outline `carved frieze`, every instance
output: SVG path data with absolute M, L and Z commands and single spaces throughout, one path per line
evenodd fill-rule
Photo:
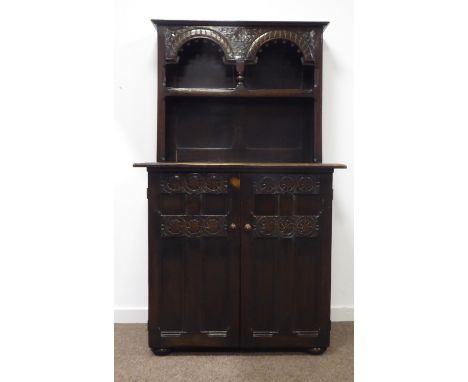
M 174 193 L 197 194 L 205 193 L 224 194 L 228 192 L 228 180 L 227 176 L 215 174 L 196 174 L 193 173 L 189 174 L 179 174 L 163 175 L 161 178 L 161 193 Z
M 252 337 L 255 338 L 270 338 L 276 335 L 280 335 L 278 331 L 266 331 L 252 330 Z
M 178 338 L 184 335 L 189 334 L 185 331 L 180 330 L 174 331 L 166 331 L 160 330 L 160 336 L 163 338 Z
M 191 334 L 186 331 L 179 330 L 175 331 L 166 331 L 160 330 L 160 336 L 163 338 L 178 338 L 189 334 Z M 226 338 L 228 334 L 228 330 L 215 331 L 211 330 L 207 330 L 205 331 L 201 331 L 199 332 L 209 337 L 222 338 Z
M 161 218 L 161 236 L 166 237 L 219 237 L 226 236 L 226 217 L 224 216 L 211 215 L 195 216 L 173 215 L 163 215 Z
M 211 330 L 207 330 L 205 331 L 201 331 L 201 333 L 206 335 L 209 337 L 226 338 L 228 334 L 228 330 L 223 330 L 217 331 Z
M 295 237 L 317 237 L 319 233 L 319 220 L 320 214 L 315 215 L 299 216 L 256 216 L 254 219 L 254 234 L 258 237 L 292 238 Z
M 225 62 L 235 63 L 236 61 L 255 62 L 258 50 L 265 44 L 272 40 L 280 40 L 287 41 L 296 46 L 302 54 L 304 64 L 313 64 L 320 53 L 320 39 L 321 33 L 312 28 L 293 27 L 280 29 L 269 27 L 211 26 L 168 26 L 161 29 L 165 34 L 166 61 L 169 63 L 178 61 L 178 54 L 181 47 L 191 39 L 203 38 L 210 40 L 219 46 L 223 50 Z
M 320 191 L 320 181 L 319 177 L 311 175 L 287 175 L 283 176 L 267 175 L 254 182 L 254 194 L 286 194 L 290 193 L 303 194 L 318 194 Z

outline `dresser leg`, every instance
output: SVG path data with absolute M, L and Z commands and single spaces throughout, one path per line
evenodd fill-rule
M 327 349 L 327 347 L 314 347 L 306 350 L 309 354 L 315 355 L 319 355 L 324 353 Z
M 170 349 L 164 348 L 151 348 L 152 351 L 155 355 L 160 356 L 168 355 L 171 351 Z

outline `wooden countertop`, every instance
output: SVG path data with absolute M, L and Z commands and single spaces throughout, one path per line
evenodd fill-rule
M 145 167 L 149 170 L 150 169 L 165 171 L 163 170 L 208 170 L 231 171 L 235 170 L 240 171 L 307 171 L 328 172 L 336 169 L 345 169 L 348 167 L 344 164 L 332 163 L 233 163 L 195 162 L 145 162 L 143 163 L 137 163 L 133 164 L 133 167 Z

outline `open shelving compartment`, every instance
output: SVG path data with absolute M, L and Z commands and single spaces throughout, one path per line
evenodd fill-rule
M 162 119 L 159 123 L 165 127 L 164 135 L 159 136 L 165 143 L 158 145 L 158 159 L 163 161 L 182 162 L 321 162 L 321 73 L 312 62 L 305 60 L 302 50 L 293 42 L 283 39 L 273 39 L 260 46 L 252 59 L 239 62 L 226 60 L 222 47 L 208 38 L 196 38 L 189 40 L 178 49 L 176 60 L 164 63 L 161 75 L 164 79 L 159 95 Z

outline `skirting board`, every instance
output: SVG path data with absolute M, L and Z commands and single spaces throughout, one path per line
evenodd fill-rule
M 114 308 L 114 323 L 147 323 L 147 308 Z M 346 321 L 354 321 L 354 306 L 332 306 L 331 309 L 331 321 L 335 322 Z

